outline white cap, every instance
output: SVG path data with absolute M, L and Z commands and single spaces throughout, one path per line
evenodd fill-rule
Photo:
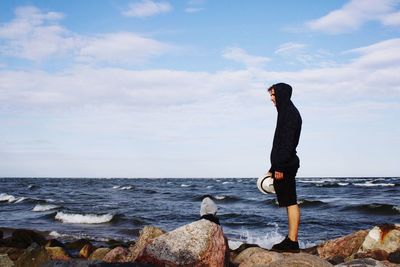
M 217 206 L 214 201 L 210 198 L 209 197 L 205 197 L 202 201 L 200 211 L 200 216 L 205 216 L 203 215 L 211 214 L 215 216 L 217 212 L 218 209 Z

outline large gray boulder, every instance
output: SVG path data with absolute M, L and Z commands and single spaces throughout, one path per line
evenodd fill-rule
M 318 256 L 312 255 L 305 253 L 299 253 L 297 254 L 285 254 L 284 258 L 280 260 L 274 261 L 267 265 L 269 267 L 322 267 L 332 267 L 333 265 L 327 261 L 320 258 Z
M 166 233 L 165 231 L 159 228 L 152 226 L 145 226 L 140 232 L 139 238 L 138 239 L 135 244 L 130 246 L 129 249 L 129 253 L 127 261 L 131 262 L 135 261 L 139 254 L 141 254 L 144 249 L 148 243 L 152 241 L 153 239 Z
M 369 258 L 366 258 L 362 259 L 357 259 L 342 263 L 338 265 L 334 265 L 337 267 L 387 267 L 387 266 L 379 261 Z
M 155 238 L 148 244 L 137 258 L 135 262 L 152 264 L 156 266 L 166 266 L 173 267 L 177 266 L 198 267 L 202 266 L 223 267 L 225 262 L 226 253 L 228 249 L 228 245 L 223 234 L 222 228 L 218 225 L 207 220 L 203 219 L 183 226 L 172 231 Z
M 351 234 L 335 239 L 327 241 L 319 245 L 317 248 L 318 255 L 323 259 L 337 263 L 343 262 L 351 258 L 359 249 L 363 243 L 365 238 L 369 232 L 365 230 L 361 230 Z
M 385 260 L 389 259 L 389 255 L 395 252 L 400 249 L 400 226 L 392 224 L 384 224 L 375 227 L 369 231 L 364 241 L 355 256 L 357 258 L 373 258 L 379 260 Z

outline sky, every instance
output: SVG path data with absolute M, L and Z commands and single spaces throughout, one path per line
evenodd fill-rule
M 268 97 L 267 87 L 283 81 L 293 87 L 292 100 L 299 110 L 303 120 L 301 137 L 297 151 L 301 162 L 298 177 L 375 177 L 400 176 L 400 0 L 300 1 L 154 0 L 60 0 L 56 1 L 17 0 L 0 2 L 0 177 L 246 177 L 258 177 L 270 168 L 269 157 L 278 113 Z

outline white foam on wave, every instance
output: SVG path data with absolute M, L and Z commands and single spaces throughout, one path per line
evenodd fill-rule
M 208 184 L 207 188 L 213 188 L 215 186 L 209 185 Z
M 271 249 L 273 245 L 282 241 L 286 237 L 279 233 L 279 227 L 277 223 L 273 223 L 274 227 L 273 231 L 268 232 L 263 236 L 258 233 L 251 233 L 247 230 L 243 231 L 241 235 L 239 240 L 228 240 L 229 248 L 234 250 L 244 243 L 251 244 L 256 244 L 263 248 L 267 249 Z M 311 247 L 316 245 L 316 243 L 305 241 L 305 242 L 300 240 L 299 243 L 300 248 L 304 249 L 305 248 Z
M 222 200 L 226 198 L 226 196 L 222 195 L 218 195 L 214 197 L 217 198 L 215 199 Z
M 37 212 L 38 212 L 51 210 L 59 208 L 59 206 L 51 204 L 38 204 L 31 210 Z
M 132 186 L 125 186 L 120 188 L 122 190 L 129 190 L 133 188 Z
M 11 203 L 15 201 L 17 199 L 12 195 L 10 195 L 5 193 L 1 193 L 0 196 L 0 202 L 7 202 Z
M 399 213 L 400 211 L 400 206 L 393 206 L 393 209 L 398 211 Z
M 233 182 L 226 181 L 221 184 L 232 184 Z
M 14 203 L 19 203 L 27 199 L 26 197 L 21 197 L 17 199 Z
M 181 187 L 190 187 L 190 185 L 188 184 L 181 184 Z
M 257 234 L 249 232 L 248 230 L 244 230 L 241 234 L 240 239 L 235 241 L 236 242 L 227 242 L 229 243 L 229 247 L 232 249 L 231 245 L 234 246 L 240 245 L 240 243 L 256 244 L 262 247 L 267 249 L 271 249 L 273 245 L 282 241 L 285 237 L 279 233 L 279 228 L 277 223 L 274 223 L 275 228 L 272 231 L 268 232 L 263 236 L 258 233 Z
M 338 185 L 342 186 L 346 186 L 350 184 L 348 183 L 340 183 L 339 181 Z
M 379 186 L 384 187 L 391 186 L 395 186 L 395 184 L 391 183 L 373 183 L 369 181 L 368 181 L 364 183 L 354 183 L 353 185 L 357 186 L 370 187 L 377 187 Z
M 64 223 L 85 224 L 98 224 L 110 222 L 113 218 L 113 215 L 111 214 L 97 215 L 99 214 L 69 214 L 61 212 L 57 212 L 55 219 L 58 220 L 62 221 Z
M 120 186 L 114 186 L 111 188 L 116 189 L 120 188 Z

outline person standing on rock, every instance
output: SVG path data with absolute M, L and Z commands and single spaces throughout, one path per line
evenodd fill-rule
M 274 180 L 274 186 L 277 197 L 278 203 L 280 207 L 286 207 L 288 220 L 288 234 L 282 242 L 273 246 L 272 250 L 283 252 L 299 252 L 298 237 L 298 231 L 300 220 L 300 209 L 297 203 L 297 199 L 295 177 L 300 164 L 296 149 L 300 136 L 302 123 L 302 119 L 299 112 L 291 100 L 292 88 L 289 84 L 282 83 L 272 85 L 268 90 L 271 99 L 277 110 L 278 114 L 277 121 L 270 158 L 271 162 L 271 167 L 269 171 Z

